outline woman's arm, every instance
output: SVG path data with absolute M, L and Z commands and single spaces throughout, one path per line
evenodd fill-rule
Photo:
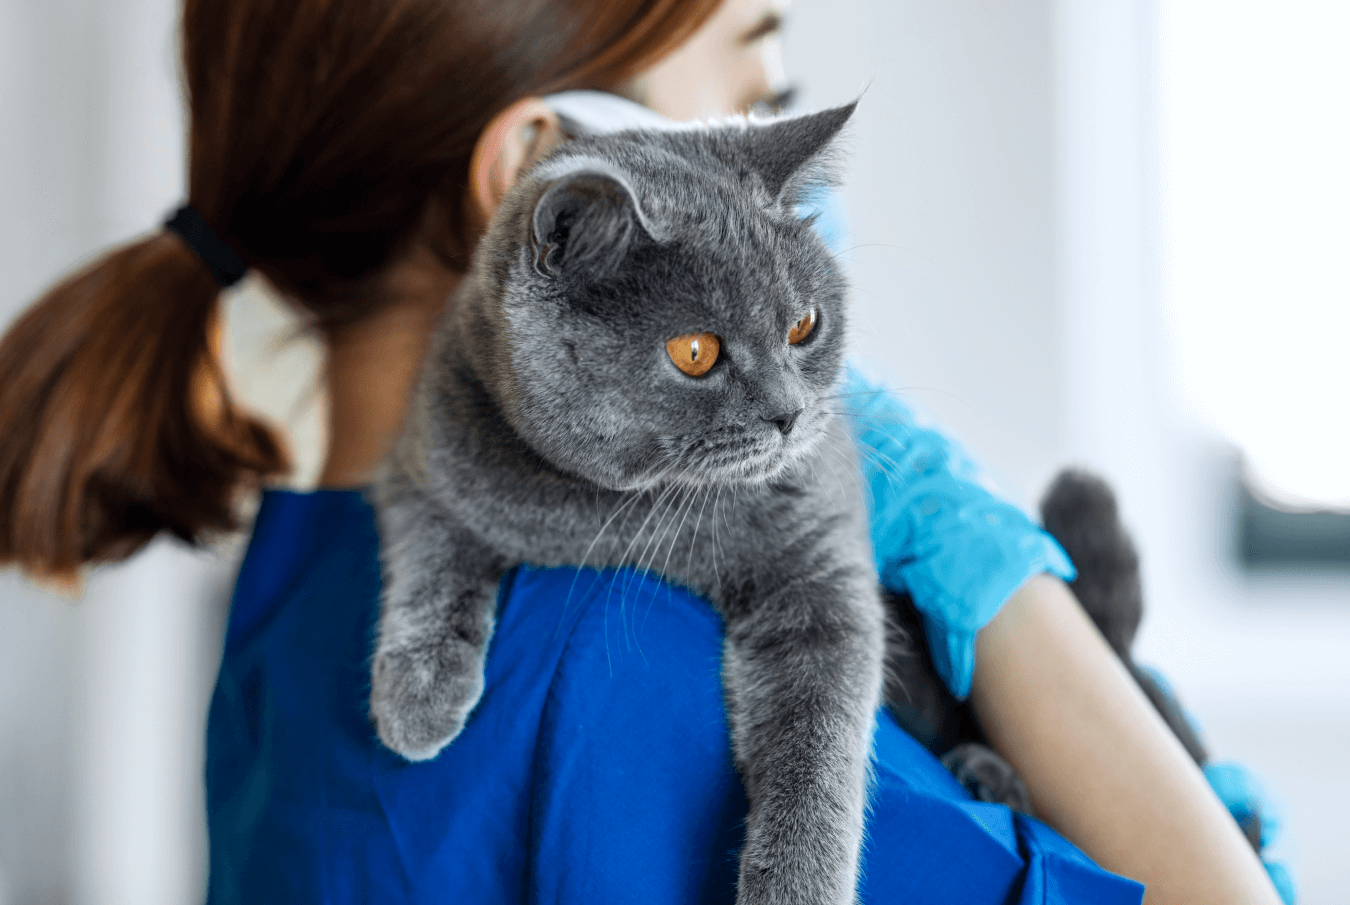
M 1229 813 L 1211 791 L 1202 773 L 1158 716 L 1062 582 L 1043 573 L 1026 582 L 978 635 L 976 664 L 970 700 L 992 744 L 1008 760 L 1027 785 L 1039 815 L 1105 868 L 1145 883 L 1149 904 L 1281 903 L 1266 874 Z
M 969 696 L 974 667 L 976 634 L 1030 577 L 1045 572 L 1073 581 L 1075 569 L 1056 541 L 1032 522 L 1024 512 L 992 493 L 979 467 L 954 440 L 933 427 L 922 425 L 898 398 L 851 367 L 846 370 L 839 397 L 840 411 L 852 428 L 868 502 L 872 541 L 881 583 L 892 590 L 910 594 L 922 618 L 934 668 L 950 692 L 960 701 Z

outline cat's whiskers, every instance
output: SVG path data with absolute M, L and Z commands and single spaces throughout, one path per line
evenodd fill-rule
M 679 532 L 683 525 L 683 519 L 696 491 L 696 487 L 689 485 L 682 485 L 682 497 L 672 510 L 670 521 L 657 527 L 660 531 L 660 539 L 654 549 L 653 554 L 647 565 L 648 569 L 654 564 L 660 545 L 665 542 L 667 534 L 671 535 L 670 551 L 678 540 Z M 665 567 L 669 565 L 669 551 L 660 574 L 665 574 Z
M 912 430 L 918 427 L 914 420 L 900 416 L 876 413 L 870 413 L 866 414 L 845 410 L 843 411 L 831 411 L 830 414 L 866 424 L 885 424 L 894 425 Z
M 694 503 L 697 499 L 699 488 L 691 486 L 687 498 L 687 504 L 676 528 L 671 538 L 666 558 L 662 567 L 661 574 L 666 575 L 669 567 L 670 559 L 679 540 L 680 535 L 687 520 L 694 507 Z M 650 603 L 648 610 L 650 613 Z
M 879 464 L 882 460 L 897 472 L 903 471 L 902 464 L 870 443 L 863 442 L 856 434 L 853 439 L 860 455 L 869 454 L 876 456 L 873 460 L 874 464 Z M 859 419 L 864 417 L 850 412 L 836 412 L 832 411 L 828 413 L 838 417 L 848 417 Z M 890 478 L 890 471 L 883 467 L 882 471 Z
M 827 445 L 824 450 L 829 458 L 814 457 L 811 461 L 813 468 L 813 477 L 816 472 L 816 464 L 823 464 L 829 468 L 841 495 L 846 494 L 846 489 L 835 465 L 837 458 L 844 454 L 836 447 Z M 822 438 L 827 436 L 827 431 L 824 427 L 816 428 L 817 435 Z
M 651 572 L 651 563 L 654 559 L 648 560 L 648 553 L 656 543 L 656 549 L 659 550 L 658 538 L 663 538 L 666 530 L 666 516 L 672 513 L 676 515 L 686 496 L 679 496 L 680 502 L 675 504 L 667 504 L 666 508 L 651 531 L 649 538 L 640 555 L 636 557 L 633 564 L 641 567 L 643 576 L 649 576 Z M 672 497 L 687 491 L 687 486 L 673 482 L 670 486 L 675 492 Z M 635 575 L 631 574 L 625 581 L 622 596 L 626 600 L 629 588 Z M 621 612 L 624 605 L 621 599 Z
M 850 476 L 860 490 L 871 493 L 870 485 L 864 480 L 860 469 L 858 459 L 850 456 L 842 449 L 836 448 L 831 451 L 836 461 L 843 467 L 846 474 Z
M 870 487 L 862 480 L 856 461 L 849 460 L 846 453 L 836 447 L 831 447 L 828 451 L 831 458 L 823 461 L 829 466 L 842 495 L 847 489 L 836 465 L 843 465 L 844 473 L 852 478 L 856 490 L 868 494 L 869 508 L 874 508 Z
M 641 499 L 646 491 L 630 493 L 610 514 L 607 520 L 603 523 L 584 553 L 581 563 L 575 573 L 562 609 L 558 625 L 561 626 L 574 592 L 577 581 L 581 573 L 588 565 L 590 556 L 600 539 L 608 528 L 620 514 L 631 510 L 637 501 Z M 597 487 L 597 502 L 601 491 Z M 666 474 L 672 469 L 668 467 Z M 555 627 L 555 636 L 558 627 Z
M 858 444 L 856 448 L 862 461 L 874 465 L 886 478 L 890 488 L 895 489 L 895 476 L 904 470 L 902 464 L 887 454 L 869 444 Z
M 843 392 L 821 397 L 823 399 L 840 399 L 865 397 L 875 399 L 892 393 L 900 395 L 920 392 L 941 395 L 964 405 L 968 405 L 967 401 L 959 395 L 938 387 L 918 385 L 900 385 L 892 386 L 888 385 L 886 389 L 863 390 L 851 392 Z
M 699 530 L 707 504 L 712 494 L 712 488 L 704 488 L 703 501 L 691 536 L 689 548 L 689 553 L 685 569 L 686 575 L 690 572 L 692 565 Z
M 894 493 L 903 493 L 903 488 L 897 486 L 895 477 L 891 469 L 899 470 L 899 466 L 892 459 L 889 463 L 878 457 L 884 455 L 874 450 L 854 446 L 858 456 L 858 462 L 853 463 L 855 468 L 860 464 L 869 464 L 876 467 L 877 471 L 887 480 L 888 488 Z M 872 492 L 870 483 L 862 480 L 861 472 L 858 478 L 868 490 L 869 505 L 874 503 L 874 496 Z
M 816 438 L 815 442 L 820 442 L 828 433 L 825 427 L 818 425 L 813 425 L 806 428 L 810 435 Z M 819 457 L 811 457 L 808 461 L 811 467 L 812 483 L 818 483 L 817 479 L 819 471 L 818 466 L 823 460 Z M 834 452 L 831 448 L 827 446 L 825 451 Z M 844 489 L 841 483 L 839 486 L 842 495 Z M 838 477 L 835 473 L 836 483 L 838 484 Z M 825 464 L 831 464 L 826 461 Z
M 829 410 L 829 414 L 842 418 L 847 418 L 864 424 L 875 423 L 893 425 L 913 430 L 921 429 L 922 425 L 912 416 L 873 412 L 863 413 L 845 409 L 840 411 Z M 882 395 L 887 391 L 879 390 L 846 394 L 836 394 L 829 396 L 821 397 L 822 401 L 834 400 L 847 402 L 851 398 L 866 397 L 870 399 Z
M 785 471 L 810 456 L 820 442 L 829 435 L 824 420 L 833 413 L 823 410 L 817 410 L 798 428 L 799 436 L 803 433 L 810 439 L 803 441 L 799 440 L 786 448 L 782 456 L 782 461 L 778 473 Z
M 671 483 L 666 485 L 650 508 L 646 517 L 638 528 L 633 534 L 628 544 L 616 561 L 616 565 L 621 566 L 629 562 L 629 556 L 638 540 L 644 533 L 648 524 L 659 509 L 663 500 L 676 489 L 679 485 Z M 609 648 L 607 630 L 608 613 L 612 600 L 615 582 L 611 582 L 607 593 L 602 624 L 606 642 L 607 661 L 612 675 L 612 661 Z M 626 617 L 625 597 L 627 589 L 620 597 L 621 619 Z M 624 624 L 626 637 L 626 620 Z
M 732 487 L 733 493 L 733 498 L 731 504 L 733 509 L 738 508 L 739 502 L 739 492 L 741 488 L 738 484 Z M 728 526 L 730 529 L 730 521 L 728 517 Z M 727 514 L 724 509 L 724 518 Z
M 724 485 L 718 485 L 717 490 L 718 491 L 716 500 L 713 505 L 712 518 L 711 522 L 713 543 L 712 552 L 712 563 L 715 577 L 720 588 L 722 582 L 718 565 L 718 555 L 720 547 L 719 536 L 717 529 L 717 509 L 721 502 Z
M 670 522 L 676 527 L 671 535 L 668 552 L 659 575 L 668 577 L 668 569 L 671 556 L 677 543 L 685 522 L 696 498 L 698 487 L 686 485 L 684 488 L 685 494 L 675 511 L 675 515 Z M 655 591 L 649 599 L 648 606 L 643 618 L 642 624 L 643 626 L 655 601 Z M 637 637 L 641 627 L 635 628 L 634 635 L 640 655 L 642 653 L 640 642 Z M 670 593 L 670 586 L 667 581 L 666 585 L 668 598 Z M 679 521 L 677 526 L 675 522 L 677 517 Z M 634 601 L 636 610 L 637 601 Z M 645 654 L 642 655 L 645 663 Z M 664 542 L 664 532 L 662 538 Z

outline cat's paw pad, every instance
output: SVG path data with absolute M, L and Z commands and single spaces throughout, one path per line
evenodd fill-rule
M 420 761 L 432 758 L 459 734 L 482 693 L 484 685 L 481 662 L 469 669 L 464 669 L 464 660 L 443 644 L 378 652 L 372 664 L 371 710 L 381 743 L 409 760 Z

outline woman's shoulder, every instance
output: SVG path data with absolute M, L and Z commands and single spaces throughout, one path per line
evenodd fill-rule
M 363 490 L 318 490 L 307 492 L 271 489 L 264 491 L 255 518 L 249 543 L 236 580 L 227 630 L 227 645 L 237 645 L 272 614 L 282 609 L 285 602 L 296 597 L 337 597 L 358 602 L 378 591 L 380 579 L 378 559 L 379 541 L 372 510 Z
M 357 494 L 340 497 L 280 496 L 266 502 L 239 581 L 226 656 L 212 709 L 207 777 L 212 857 L 212 901 L 418 901 L 454 887 L 465 901 L 593 901 L 640 897 L 653 903 L 732 902 L 735 894 L 736 858 L 748 804 L 735 768 L 721 688 L 722 624 L 714 608 L 694 593 L 636 569 L 517 568 L 503 577 L 483 696 L 459 738 L 429 762 L 408 763 L 380 746 L 367 716 L 368 667 L 380 599 L 378 539 L 369 505 Z M 962 901 L 1005 901 L 1025 876 L 1069 869 L 1085 875 L 1112 902 L 1112 881 L 1085 861 L 1058 865 L 1073 849 L 999 807 L 972 802 L 933 757 L 883 714 L 877 724 L 873 797 L 862 900 L 887 901 L 897 896 L 959 893 Z M 1023 894 L 1023 902 L 1057 901 Z
M 621 833 L 626 809 L 635 818 L 668 814 L 675 832 L 679 810 L 661 803 L 694 788 L 720 801 L 741 794 L 727 746 L 720 696 L 720 622 L 710 608 L 687 591 L 633 571 L 518 568 L 503 577 L 483 696 L 461 736 L 430 762 L 409 763 L 380 746 L 367 715 L 368 669 L 378 615 L 381 578 L 374 513 L 360 491 L 271 492 L 265 495 L 236 585 L 223 660 L 209 720 L 207 779 L 212 865 L 212 901 L 364 900 L 419 901 L 424 891 L 448 888 L 474 891 L 465 901 L 520 901 L 552 866 L 583 863 L 588 850 L 603 868 L 602 826 Z M 656 853 L 674 851 L 670 833 L 644 834 Z M 677 859 L 668 861 L 670 882 L 686 872 Z M 691 844 L 700 842 L 698 828 L 679 827 Z

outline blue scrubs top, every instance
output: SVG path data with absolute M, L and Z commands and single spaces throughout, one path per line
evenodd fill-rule
M 209 902 L 218 905 L 282 903 L 556 903 L 562 905 L 639 901 L 653 905 L 734 902 L 737 852 L 748 804 L 732 761 L 720 680 L 721 622 L 711 606 L 688 592 L 630 571 L 516 568 L 501 583 L 498 624 L 487 659 L 486 692 L 460 737 L 432 761 L 410 764 L 380 746 L 367 713 L 368 676 L 381 582 L 374 512 L 358 491 L 266 492 L 235 590 L 219 679 L 210 710 L 206 780 L 210 839 Z M 876 721 L 875 767 L 860 893 L 862 903 L 1139 903 L 1143 888 L 1102 870 L 1045 825 L 1000 806 L 973 801 L 926 749 L 904 734 L 883 710 Z

